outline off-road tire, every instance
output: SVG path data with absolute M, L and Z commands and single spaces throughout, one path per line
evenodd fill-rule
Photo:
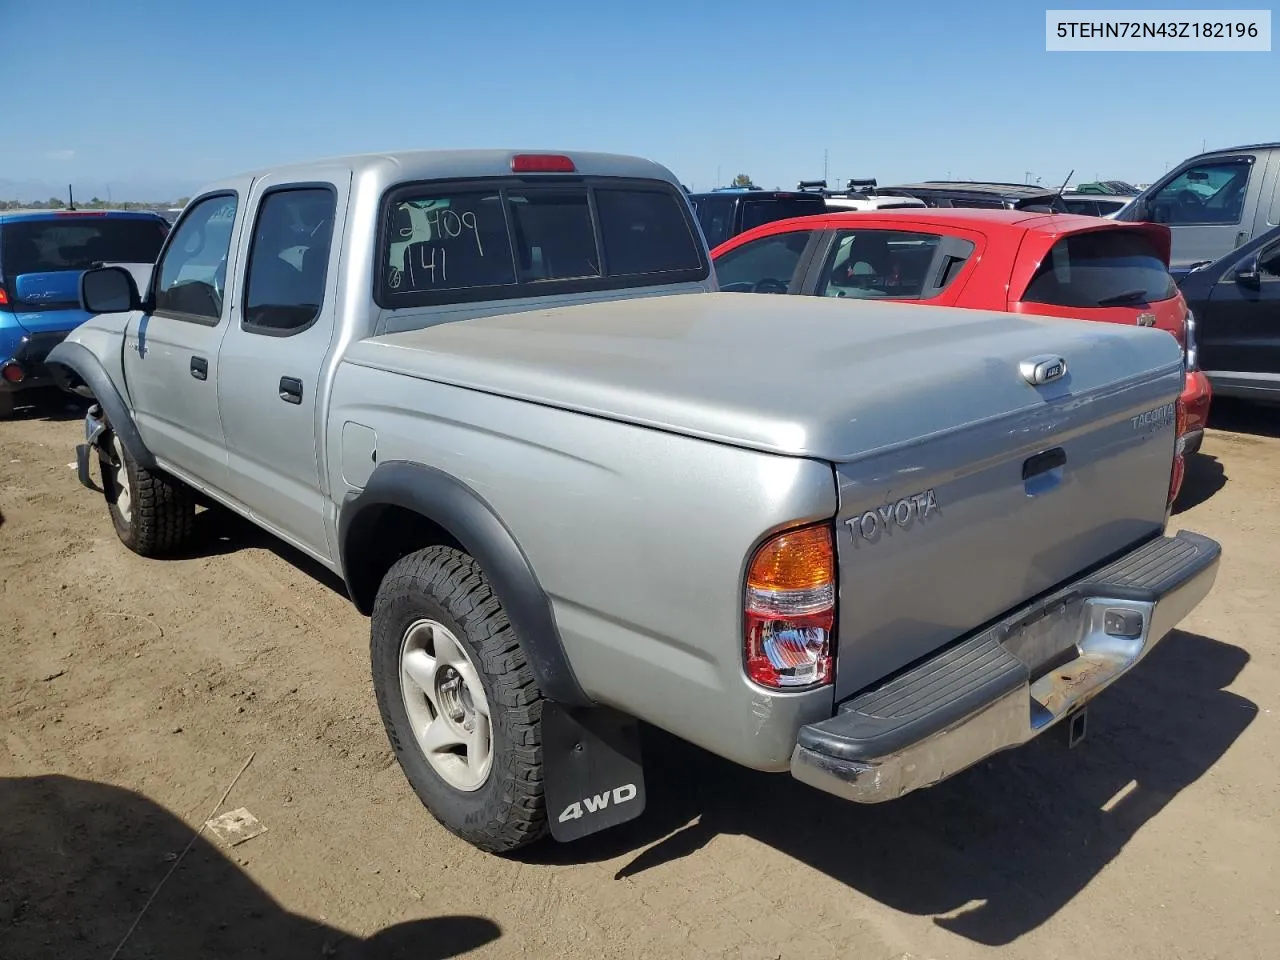
M 116 477 L 116 468 L 105 453 L 99 451 L 99 463 L 104 493 L 113 525 L 121 542 L 132 551 L 144 557 L 161 557 L 173 555 L 189 545 L 193 534 L 195 507 L 192 488 L 163 472 L 142 469 L 112 435 L 103 436 L 103 443 L 123 460 L 130 487 L 130 503 L 127 517 L 118 504 L 120 489 Z
M 389 741 L 406 778 L 430 813 L 446 828 L 479 849 L 492 853 L 508 852 L 541 839 L 548 831 L 543 783 L 541 713 L 543 698 L 518 638 L 478 563 L 464 551 L 435 545 L 405 556 L 391 567 L 380 585 L 371 619 L 371 664 L 375 693 Z M 465 648 L 480 678 L 491 713 L 493 760 L 486 780 L 477 790 L 466 792 L 448 784 L 431 766 L 412 731 L 401 690 L 400 656 L 402 643 L 411 624 L 424 619 L 435 620 L 448 629 Z

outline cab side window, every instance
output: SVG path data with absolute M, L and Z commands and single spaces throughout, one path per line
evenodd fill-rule
M 336 195 L 331 189 L 306 187 L 274 190 L 264 196 L 258 210 L 248 262 L 242 326 L 247 331 L 280 336 L 298 333 L 310 327 L 319 316 L 324 298 L 336 209 Z
M 1196 164 L 1183 172 L 1153 194 L 1148 207 L 1151 221 L 1172 225 L 1228 225 L 1241 223 L 1247 187 L 1253 164 L 1246 158 L 1232 158 Z
M 221 318 L 228 256 L 237 208 L 237 198 L 229 193 L 199 199 L 181 220 L 158 268 L 158 278 L 155 290 L 155 312 L 186 320 L 214 325 Z

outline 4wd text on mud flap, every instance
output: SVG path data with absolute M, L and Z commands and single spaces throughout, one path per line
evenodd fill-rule
M 935 491 L 931 488 L 885 504 L 844 521 L 849 528 L 855 540 L 860 538 L 869 542 L 875 542 L 884 532 L 891 532 L 894 526 L 908 529 L 914 522 L 923 520 L 938 507 Z
M 629 783 L 596 795 L 586 797 L 579 801 L 575 801 L 567 806 L 561 813 L 558 818 L 561 823 L 580 818 L 586 813 L 596 813 L 608 807 L 611 798 L 615 806 L 634 799 L 637 795 L 637 789 L 635 785 Z

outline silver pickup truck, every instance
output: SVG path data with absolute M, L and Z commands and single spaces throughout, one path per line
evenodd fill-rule
M 481 850 L 508 851 L 547 834 L 566 841 L 633 818 L 645 804 L 640 720 L 756 770 L 782 772 L 855 802 L 880 802 L 932 784 L 1056 725 L 1080 737 L 1084 704 L 1138 661 L 1206 595 L 1217 572 L 1219 545 L 1193 533 L 1165 536 L 1183 367 L 1178 345 L 1162 331 L 998 313 L 718 292 L 704 240 L 677 179 L 663 166 L 620 155 L 478 151 L 359 156 L 253 173 L 209 185 L 181 213 L 144 291 L 127 271 L 106 266 L 83 274 L 81 304 L 95 314 L 49 356 L 61 386 L 93 399 L 78 455 L 82 482 L 103 492 L 121 541 L 146 557 L 184 548 L 200 504 L 231 508 L 342 575 L 356 607 L 371 617 L 371 671 L 386 731 L 408 781 L 439 821 Z

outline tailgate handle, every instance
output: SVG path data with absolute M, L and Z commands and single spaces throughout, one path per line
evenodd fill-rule
M 1022 469 L 1022 477 L 1024 481 L 1065 465 L 1067 457 L 1064 448 L 1056 447 L 1033 456 L 1024 461 Z

